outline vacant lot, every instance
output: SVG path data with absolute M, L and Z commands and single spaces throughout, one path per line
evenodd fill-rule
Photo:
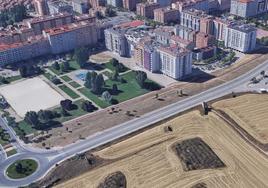
M 5 98 L 11 106 L 16 112 L 19 116 L 24 117 L 27 111 L 38 111 L 41 109 L 46 109 L 59 105 L 60 101 L 64 99 L 64 97 L 62 96 L 48 85 L 48 84 L 38 77 L 36 77 L 19 82 L 5 86 L 0 88 L 0 92 Z
M 268 95 L 250 94 L 246 95 L 243 95 L 236 98 L 229 99 L 217 102 L 212 106 L 216 108 L 216 109 L 220 109 L 224 111 L 226 113 L 233 119 L 244 129 L 251 135 L 259 141 L 264 144 L 268 144 Z
M 261 154 L 245 141 L 229 126 L 219 117 L 212 112 L 207 116 L 201 116 L 199 111 L 193 111 L 180 116 L 161 125 L 97 152 L 93 154 L 109 161 L 115 161 L 94 169 L 78 177 L 57 186 L 59 187 L 70 188 L 76 187 L 83 188 L 94 188 L 99 186 L 111 174 L 118 172 L 122 172 L 126 177 L 127 187 L 133 187 L 146 188 L 151 187 L 155 188 L 178 187 L 190 187 L 202 185 L 209 187 L 223 187 L 234 188 L 241 187 L 245 188 L 260 187 L 266 187 L 268 184 L 267 172 L 268 174 L 268 161 L 267 157 Z M 190 139 L 200 137 L 213 151 L 226 166 L 222 168 L 185 171 L 176 153 L 173 148 L 174 144 L 180 143 L 184 140 Z

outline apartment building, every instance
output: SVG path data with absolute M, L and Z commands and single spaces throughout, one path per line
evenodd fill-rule
M 175 22 L 179 22 L 180 18 L 179 16 L 180 14 L 179 10 L 175 9 L 173 9 L 170 7 L 165 7 L 163 8 L 159 8 L 154 10 L 154 19 L 156 22 L 165 23 Z
M 265 13 L 267 13 L 267 8 L 268 0 L 231 0 L 231 4 L 230 13 L 234 15 L 246 18 L 251 17 L 252 17 Z
M 47 0 L 34 0 L 33 2 L 35 9 L 36 13 L 40 16 L 49 15 L 49 10 L 47 2 Z
M 92 9 L 93 8 L 95 8 L 93 9 L 98 8 L 102 6 L 105 6 L 106 0 L 89 0 L 89 3 Z
M 106 4 L 114 7 L 122 7 L 123 5 L 123 1 L 121 0 L 106 0 Z
M 57 1 L 48 1 L 48 6 L 50 14 L 68 13 L 72 14 L 73 12 L 73 7 L 71 5 L 64 1 L 59 0 Z
M 141 2 L 139 1 L 141 0 L 123 0 L 123 7 L 128 10 L 131 11 L 135 11 L 136 9 L 136 5 Z
M 121 56 L 125 57 L 129 56 L 129 53 L 127 40 L 125 36 L 125 31 L 120 29 L 114 28 L 109 28 L 104 31 L 105 39 L 105 44 L 107 49 Z
M 49 43 L 51 47 L 51 53 L 53 54 L 57 54 L 70 51 L 76 48 L 78 48 L 84 46 L 92 46 L 96 44 L 97 44 L 98 37 L 98 33 L 96 23 L 82 22 L 78 22 L 80 23 L 74 23 L 60 27 L 47 30 L 43 31 L 43 35 L 48 38 Z
M 161 47 L 158 49 L 160 56 L 160 71 L 164 74 L 175 79 L 176 79 L 180 80 L 184 78 L 188 75 L 192 73 L 192 52 L 188 50 L 179 47 L 175 45 L 167 47 Z
M 154 17 L 154 10 L 161 7 L 160 6 L 158 3 L 151 3 L 145 2 L 147 3 L 138 3 L 136 9 L 137 16 L 138 15 L 151 19 L 155 18 Z
M 45 37 L 41 36 L 36 36 L 38 37 L 33 37 L 28 39 L 28 40 L 29 41 L 10 44 L 0 44 L 0 66 L 1 66 L 21 61 L 45 55 L 50 53 L 50 46 L 48 41 Z
M 25 23 L 28 27 L 33 29 L 35 34 L 38 35 L 42 34 L 42 31 L 45 30 L 52 28 L 58 27 L 69 24 L 74 22 L 74 20 L 73 15 L 66 13 L 62 13 L 60 14 L 59 14 L 48 16 L 41 17 L 35 18 L 28 20 L 24 21 L 27 23 Z
M 209 15 L 208 15 L 203 11 L 198 10 L 194 9 L 188 9 L 183 11 L 182 11 L 180 15 L 180 25 L 184 27 L 186 27 L 195 31 L 202 31 L 208 34 L 212 33 L 212 27 L 213 21 L 212 23 L 213 17 Z
M 256 43 L 256 28 L 250 25 L 243 24 L 243 25 L 238 24 L 235 24 L 228 26 L 226 33 L 224 42 L 226 47 L 234 49 L 239 51 L 245 53 L 249 52 L 255 49 Z
M 206 12 L 208 12 L 210 8 L 210 1 L 208 0 L 177 0 L 176 2 L 172 3 L 172 8 L 175 9 L 179 10 L 181 12 L 184 10 L 189 9 L 193 9 L 200 10 Z
M 87 14 L 89 10 L 89 4 L 88 0 L 72 0 L 72 3 L 73 11 L 80 14 Z

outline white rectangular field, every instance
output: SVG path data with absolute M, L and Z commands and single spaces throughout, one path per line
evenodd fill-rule
M 7 101 L 20 117 L 24 117 L 26 113 L 26 112 L 31 111 L 37 111 L 36 112 L 42 109 L 47 109 L 57 105 L 59 105 L 61 100 L 64 100 L 64 97 L 62 96 L 45 82 L 40 78 L 36 77 L 34 78 L 28 79 L 24 81 L 18 82 L 14 84 L 8 85 L 0 88 L 0 94 L 4 96 Z

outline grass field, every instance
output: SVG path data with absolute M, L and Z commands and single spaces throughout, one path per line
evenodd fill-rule
M 69 83 L 72 87 L 77 88 L 81 87 L 81 85 L 74 81 L 73 81 Z
M 107 90 L 111 90 L 113 86 L 113 84 L 116 84 L 118 88 L 119 92 L 118 94 L 112 96 L 114 100 L 115 98 L 118 102 L 122 102 L 136 97 L 144 94 L 150 92 L 150 91 L 146 89 L 142 89 L 137 82 L 135 76 L 135 72 L 132 71 L 122 75 L 122 77 L 125 81 L 126 79 L 126 83 L 123 83 L 111 80 L 111 79 L 105 81 L 105 89 Z M 94 94 L 88 89 L 86 88 L 82 88 L 78 90 L 91 100 L 95 102 L 96 104 L 102 108 L 104 108 L 110 106 L 110 104 L 103 100 L 101 97 Z M 148 83 L 152 81 L 148 80 L 146 82 Z
M 8 157 L 13 155 L 17 153 L 16 149 L 13 149 L 11 150 L 7 152 L 6 151 L 7 157 Z
M 268 114 L 267 116 L 268 106 L 267 102 L 268 100 L 268 95 L 249 94 L 247 95 L 243 95 L 236 98 L 228 99 L 229 100 L 220 101 L 214 104 L 213 103 L 213 107 L 220 109 L 227 113 L 230 116 L 237 122 L 239 123 L 239 125 L 258 140 L 263 143 L 268 143 Z
M 69 77 L 65 75 L 60 78 L 62 79 L 66 82 L 69 82 L 73 80 Z
M 146 89 L 142 89 L 137 82 L 135 76 L 136 76 L 134 71 L 126 73 L 122 77 L 128 82 L 126 83 L 122 83 L 109 80 L 106 81 L 106 85 L 111 89 L 113 85 L 113 84 L 117 84 L 118 88 L 121 92 L 117 95 L 113 96 L 113 98 L 120 102 L 122 102 L 130 99 L 144 94 L 148 92 L 150 92 Z
M 79 91 L 89 99 L 95 103 L 97 105 L 102 108 L 106 108 L 107 107 L 111 105 L 105 101 L 101 99 L 102 98 L 94 94 L 90 91 L 90 89 L 84 87 L 84 88 L 79 89 Z
M 88 112 L 86 112 L 80 108 L 81 105 L 84 100 L 82 99 L 80 100 L 74 102 L 74 103 L 77 107 L 77 109 L 70 111 L 68 111 L 70 115 L 71 116 L 65 116 L 67 117 L 62 116 L 59 118 L 53 119 L 56 121 L 58 121 L 62 123 L 66 121 L 70 120 L 83 115 L 87 113 Z M 53 109 L 59 113 L 61 113 L 61 109 L 60 107 L 58 108 Z
M 19 160 L 10 165 L 7 169 L 6 173 L 9 178 L 15 179 L 19 179 L 24 178 L 34 173 L 38 166 L 37 162 L 31 159 L 22 159 L 24 160 Z M 17 164 L 21 164 L 22 166 L 22 168 L 19 172 L 18 169 L 16 167 Z
M 137 187 L 142 188 L 155 187 L 159 188 L 174 187 L 191 187 L 200 184 L 205 184 L 209 187 L 230 188 L 244 187 L 242 188 L 263 187 L 267 187 L 268 183 L 268 159 L 262 154 L 250 145 L 242 138 L 224 121 L 214 113 L 210 112 L 208 116 L 202 116 L 199 111 L 192 111 L 166 122 L 156 127 L 139 134 L 119 143 L 113 145 L 97 152 L 92 153 L 104 159 L 111 159 L 115 162 L 99 167 L 57 186 L 58 187 L 71 188 L 78 187 L 83 188 L 90 187 L 97 187 L 106 177 L 115 172 L 120 171 L 127 177 L 127 187 Z M 201 138 L 213 151 L 226 166 L 222 168 L 185 171 L 184 172 L 182 162 L 172 147 L 174 144 L 196 137 Z M 170 131 L 166 131 L 166 126 L 170 126 Z M 266 100 L 266 105 L 268 104 L 268 100 Z M 268 116 L 266 109 L 266 116 Z
M 70 66 L 70 70 L 66 72 L 61 72 L 63 71 L 59 70 L 54 69 L 51 65 L 49 68 L 53 73 L 57 75 L 61 75 L 65 73 L 66 73 L 80 69 L 80 67 L 77 63 L 76 61 L 72 60 L 70 61 L 69 62 Z
M 65 85 L 62 85 L 58 87 L 63 91 L 69 96 L 73 99 L 76 99 L 80 97 L 80 96 L 71 89 Z

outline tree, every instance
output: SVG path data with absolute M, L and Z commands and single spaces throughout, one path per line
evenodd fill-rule
M 27 67 L 25 66 L 21 66 L 19 69 L 19 70 L 21 77 L 25 78 L 26 76 L 27 78 Z
M 68 61 L 64 61 L 61 65 L 61 68 L 62 72 L 68 72 L 70 69 L 70 65 Z
M 145 86 L 145 82 L 147 78 L 147 74 L 145 72 L 141 71 L 136 71 L 136 79 L 141 88 L 144 88 Z
M 102 74 L 98 74 L 96 77 L 94 82 L 93 83 L 94 87 L 92 87 L 92 92 L 97 93 L 97 94 L 101 92 L 102 88 L 104 85 L 105 84 L 104 79 Z
M 112 92 L 114 95 L 118 94 L 119 90 L 118 89 L 117 84 L 113 84 L 112 91 Z
M 23 173 L 23 167 L 21 163 L 19 162 L 15 164 L 15 168 L 17 173 Z
M 104 17 L 100 11 L 96 11 L 96 13 L 95 14 L 97 19 L 103 19 Z
M 80 68 L 83 68 L 85 65 L 88 59 L 88 50 L 86 48 L 82 47 L 83 48 L 79 48 L 75 50 L 74 57 L 78 64 L 79 64 Z
M 91 74 L 90 72 L 87 72 L 84 85 L 85 87 L 90 89 L 92 86 L 92 82 L 91 77 L 92 79 Z
M 34 66 L 32 65 L 31 65 L 27 67 L 27 72 L 26 76 L 30 76 L 35 74 L 35 70 L 36 70 Z
M 54 118 L 54 115 L 52 111 L 48 110 L 40 110 L 38 113 L 38 115 L 39 119 L 46 123 Z
M 105 11 L 105 16 L 110 17 L 112 17 L 116 16 L 116 12 L 110 7 L 107 7 Z
M 66 110 L 68 111 L 73 110 L 74 106 L 71 100 L 67 99 L 66 100 L 62 100 L 60 103 L 61 107 Z
M 0 83 L 3 84 L 8 84 L 9 82 L 5 77 L 1 76 L 0 77 Z
M 117 81 L 118 81 L 119 75 L 118 70 L 115 70 L 113 76 L 112 75 L 112 80 Z
M 55 76 L 51 79 L 51 82 L 56 85 L 61 84 L 62 83 L 60 79 Z
M 107 91 L 105 91 L 104 93 L 103 91 L 102 97 L 105 101 L 110 103 L 112 99 L 112 98 L 111 94 Z
M 60 66 L 57 60 L 56 62 L 52 64 L 52 67 L 56 70 L 60 70 Z
M 36 127 L 37 126 L 40 124 L 39 118 L 37 113 L 33 111 L 30 111 L 26 113 L 24 120 L 29 124 Z
M 81 108 L 85 111 L 88 112 L 92 112 L 97 109 L 90 101 L 85 101 L 81 104 Z
M 70 116 L 70 115 L 67 110 L 66 110 L 63 108 L 61 108 L 61 112 L 62 116 L 66 117 L 69 116 Z
M 114 67 L 115 67 L 119 65 L 119 61 L 117 59 L 113 58 L 110 60 L 110 64 L 111 62 Z

